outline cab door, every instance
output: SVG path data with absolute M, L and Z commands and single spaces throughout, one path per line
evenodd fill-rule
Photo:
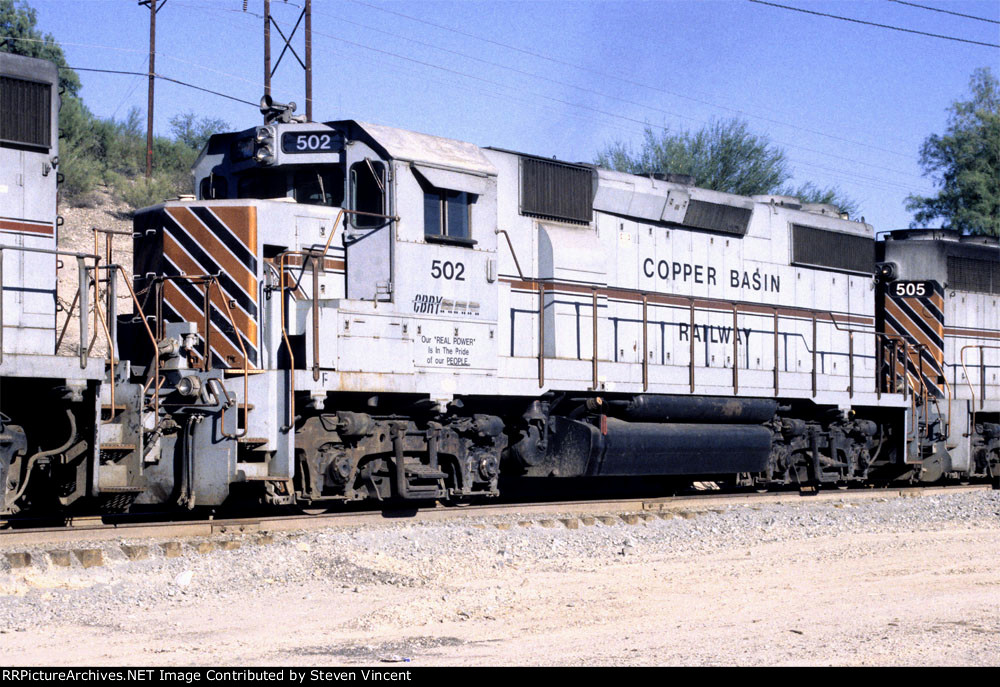
M 344 234 L 346 269 L 347 298 L 356 300 L 389 301 L 393 300 L 393 249 L 394 223 L 383 216 L 391 215 L 392 201 L 390 190 L 390 165 L 375 154 L 369 147 L 355 140 L 347 147 L 347 195 L 350 212 Z

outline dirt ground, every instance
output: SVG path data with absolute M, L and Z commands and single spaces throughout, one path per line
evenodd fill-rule
M 240 596 L 239 603 L 217 599 L 175 599 L 107 618 L 107 625 L 50 624 L 0 636 L 0 662 L 6 665 L 51 664 L 263 665 L 368 664 L 409 659 L 412 665 L 997 665 L 1000 624 L 1000 529 L 963 525 L 933 531 L 822 537 L 684 555 L 609 555 L 565 560 L 563 565 L 508 565 L 494 571 L 456 566 L 456 574 L 434 584 L 412 587 L 377 584 L 346 588 L 323 578 L 295 584 L 275 584 Z M 382 560 L 383 569 L 395 567 L 392 561 Z

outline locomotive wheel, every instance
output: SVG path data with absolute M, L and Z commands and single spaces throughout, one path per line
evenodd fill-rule
M 451 508 L 463 508 L 487 502 L 486 498 L 474 496 L 466 495 L 464 496 L 451 496 L 440 500 L 440 503 L 445 506 Z
M 330 509 L 326 507 L 308 507 L 296 505 L 292 509 L 297 515 L 311 516 L 309 517 L 322 515 L 330 512 Z

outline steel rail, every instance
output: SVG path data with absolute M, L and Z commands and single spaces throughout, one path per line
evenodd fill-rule
M 378 526 L 396 523 L 405 518 L 407 522 L 449 521 L 483 517 L 514 516 L 525 519 L 547 516 L 579 517 L 589 515 L 619 515 L 642 513 L 654 518 L 658 512 L 670 516 L 686 510 L 697 512 L 716 506 L 737 505 L 745 503 L 788 503 L 807 504 L 921 496 L 946 492 L 958 493 L 991 489 L 989 484 L 833 490 L 805 494 L 792 490 L 762 493 L 752 492 L 719 493 L 714 491 L 667 497 L 640 497 L 620 499 L 508 503 L 449 508 L 438 505 L 421 508 L 401 506 L 397 509 L 386 509 L 305 515 L 265 516 L 222 519 L 192 519 L 169 522 L 105 522 L 98 516 L 79 517 L 62 527 L 12 528 L 8 520 L 6 528 L 0 529 L 0 552 L 11 546 L 29 546 L 57 542 L 216 536 L 223 535 L 320 529 L 334 527 Z M 120 520 L 129 516 L 116 516 Z

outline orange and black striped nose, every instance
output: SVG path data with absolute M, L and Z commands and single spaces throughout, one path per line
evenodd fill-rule
M 219 287 L 210 293 L 209 339 L 214 366 L 235 368 L 243 365 L 242 349 L 247 350 L 248 366 L 255 367 L 258 363 L 257 337 L 258 332 L 256 207 L 233 206 L 211 207 L 192 205 L 165 207 L 163 221 L 163 269 L 166 276 L 216 275 Z M 164 294 L 165 315 L 170 319 L 185 320 L 198 323 L 200 336 L 204 341 L 204 288 L 181 278 L 166 283 Z M 233 304 L 227 309 L 224 298 Z
M 904 340 L 915 349 L 904 359 L 902 355 L 897 358 L 897 376 L 910 375 L 915 379 L 922 375 L 922 380 L 929 392 L 937 397 L 944 397 L 943 385 L 940 380 L 944 373 L 944 295 L 942 286 L 935 281 L 907 282 L 900 281 L 887 284 L 883 306 L 884 333 Z

